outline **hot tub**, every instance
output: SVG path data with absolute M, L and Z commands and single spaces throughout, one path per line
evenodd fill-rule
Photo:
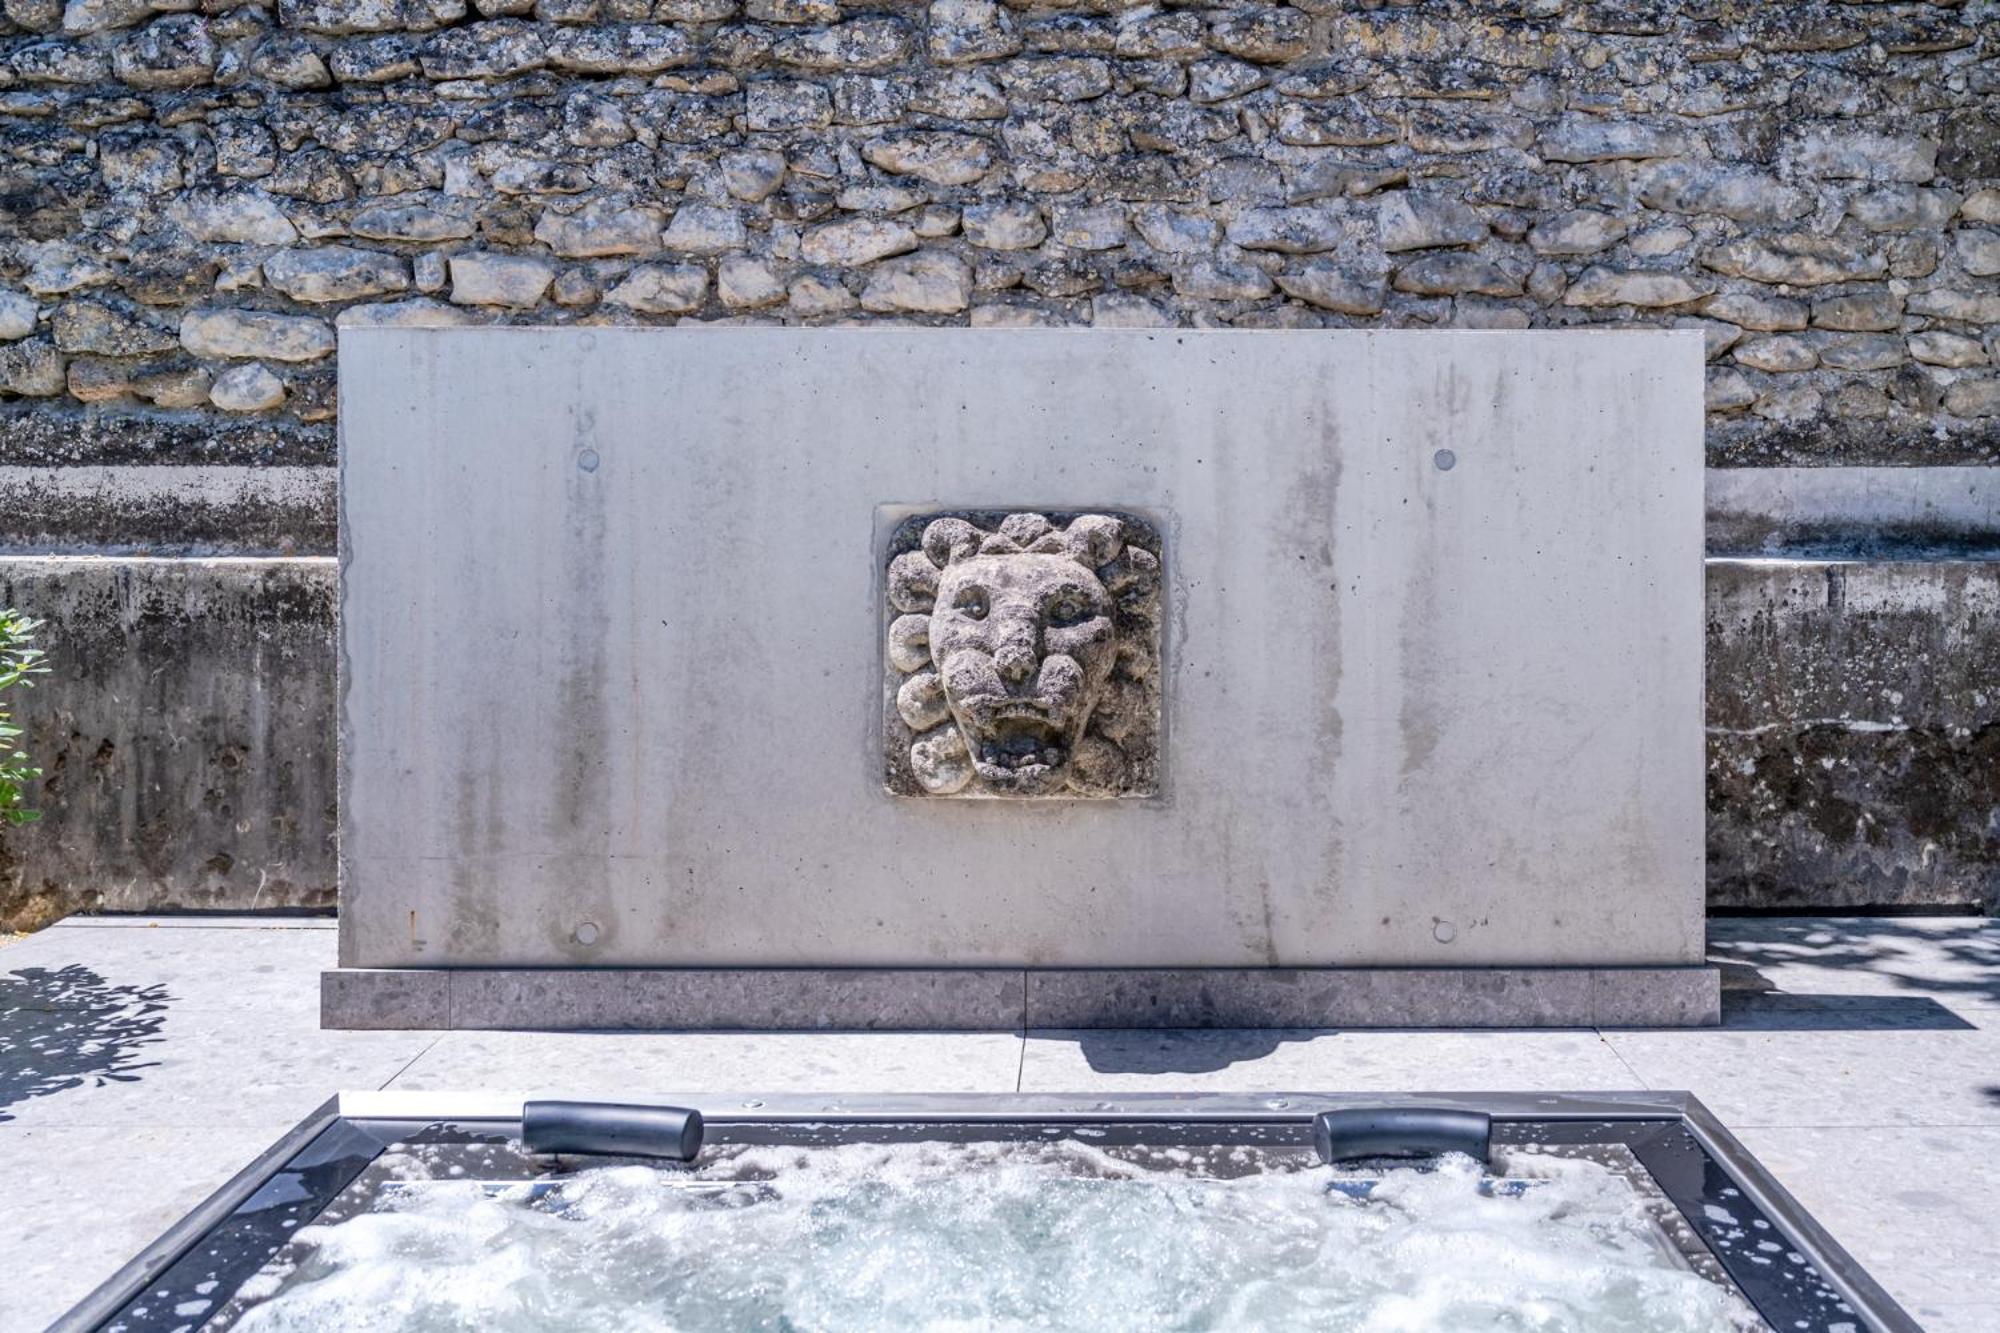
M 1693 1098 L 1682 1094 L 1324 1096 L 714 1097 L 633 1100 L 697 1109 L 706 1128 L 695 1158 L 530 1153 L 522 1142 L 522 1101 L 376 1092 L 343 1096 L 316 1113 L 58 1323 L 65 1330 L 653 1329 L 1162 1329 L 1913 1330 L 1918 1328 Z M 1416 1107 L 1481 1128 L 1477 1142 L 1424 1137 Z

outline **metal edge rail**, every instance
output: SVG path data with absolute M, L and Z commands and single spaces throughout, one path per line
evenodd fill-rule
M 1680 1120 L 1691 1098 L 1675 1092 L 1496 1093 L 1460 1092 L 1390 1093 L 1322 1093 L 1282 1091 L 1257 1094 L 1198 1094 L 1142 1093 L 1116 1095 L 1019 1093 L 867 1094 L 862 1095 L 718 1093 L 619 1096 L 624 1103 L 694 1107 L 711 1123 L 831 1124 L 906 1123 L 996 1124 L 1032 1120 L 1055 1124 L 1140 1123 L 1309 1123 L 1318 1111 L 1358 1107 L 1440 1107 L 1486 1111 L 1499 1120 Z M 449 1120 L 460 1123 L 517 1121 L 529 1094 L 481 1094 L 471 1097 L 440 1093 L 365 1092 L 341 1094 L 341 1114 L 356 1120 Z M 560 1096 L 560 1089 L 531 1096 Z

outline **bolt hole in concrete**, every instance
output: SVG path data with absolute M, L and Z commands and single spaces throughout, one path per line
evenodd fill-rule
M 577 464 L 580 470 L 586 473 L 593 473 L 599 468 L 600 458 L 596 450 L 586 449 L 578 457 Z
M 1455 467 L 1457 460 L 1455 452 L 1449 449 L 1438 449 L 1433 456 L 1433 462 L 1440 471 L 1450 471 Z
M 573 937 L 578 944 L 586 947 L 595 945 L 600 937 L 600 929 L 596 923 L 586 921 L 579 924 L 573 932 Z

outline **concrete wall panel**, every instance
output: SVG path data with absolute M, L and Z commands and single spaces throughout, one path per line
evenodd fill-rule
M 1071 964 L 1183 966 L 1698 962 L 1701 956 L 1701 340 L 1696 334 L 849 332 L 352 330 L 343 337 L 343 962 L 348 965 Z M 880 790 L 878 579 L 881 504 L 1128 509 L 1163 516 L 1170 595 L 1164 796 L 1114 805 L 898 801 Z

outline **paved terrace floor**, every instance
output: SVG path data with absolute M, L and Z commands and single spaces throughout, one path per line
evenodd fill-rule
M 386 1088 L 612 1095 L 637 1091 L 1493 1091 L 1687 1089 L 1700 1096 L 1932 1333 L 1992 1333 L 2000 1315 L 2000 923 L 1981 919 L 1713 921 L 1711 954 L 1727 968 L 1725 1023 L 1719 1030 L 1061 1032 L 945 1034 L 622 1034 L 323 1032 L 316 1027 L 317 974 L 335 961 L 332 921 L 79 918 L 0 946 L 0 1333 L 40 1329 L 335 1091 Z

